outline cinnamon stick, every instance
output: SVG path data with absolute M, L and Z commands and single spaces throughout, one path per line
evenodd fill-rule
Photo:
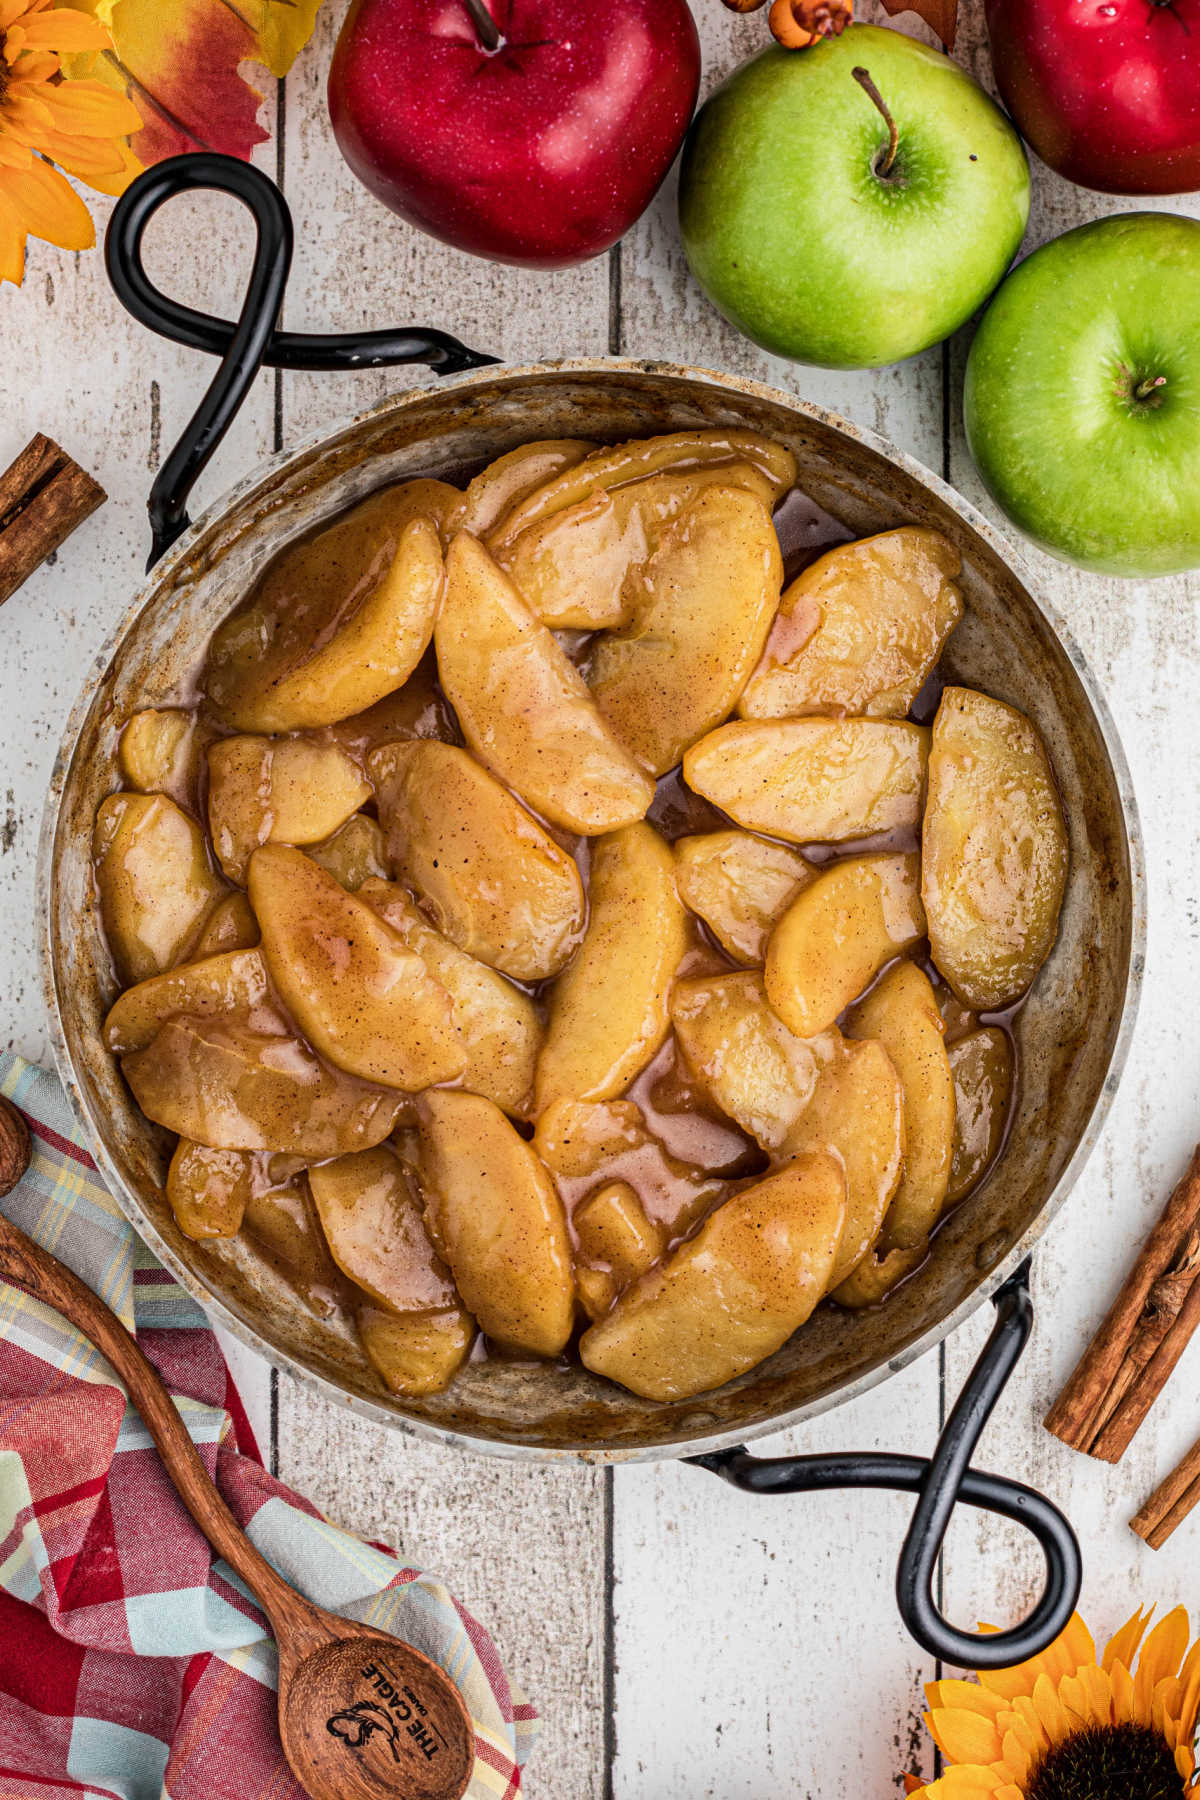
M 1105 1461 L 1119 1462 L 1200 1323 L 1200 1145 L 1105 1320 L 1046 1419 L 1046 1428 L 1072 1447 Z
M 104 489 L 52 440 L 39 433 L 0 477 L 0 603 L 7 599 L 62 542 L 107 499 Z
M 1200 1441 L 1199 1439 L 1176 1469 L 1162 1482 L 1131 1521 L 1131 1529 L 1155 1550 L 1160 1549 L 1177 1527 L 1200 1502 Z

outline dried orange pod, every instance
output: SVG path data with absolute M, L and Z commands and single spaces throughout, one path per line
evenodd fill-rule
M 853 11 L 850 0 L 773 0 L 767 22 L 773 35 L 784 48 L 793 49 L 807 48 L 823 39 L 839 36 L 852 21 Z

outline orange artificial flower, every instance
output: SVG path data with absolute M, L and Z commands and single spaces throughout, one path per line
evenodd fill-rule
M 141 168 L 123 140 L 141 128 L 141 114 L 127 97 L 96 80 L 68 80 L 62 75 L 60 57 L 111 47 L 109 31 L 91 15 L 41 0 L 0 0 L 0 281 L 23 281 L 26 237 L 31 234 L 69 250 L 88 249 L 95 241 L 95 229 L 86 206 L 59 170 L 66 170 L 100 192 L 119 195 Z
M 921 1800 L 1111 1800 L 1183 1800 L 1200 1793 L 1194 1750 L 1200 1701 L 1200 1640 L 1190 1646 L 1189 1615 L 1179 1606 L 1142 1641 L 1151 1616 L 1140 1611 L 1117 1632 L 1099 1660 L 1091 1634 L 1077 1614 L 1044 1655 L 1007 1670 L 981 1673 L 975 1682 L 952 1680 L 928 1684 L 926 1724 L 946 1761 L 945 1773 L 927 1785 L 906 1776 L 907 1791 Z

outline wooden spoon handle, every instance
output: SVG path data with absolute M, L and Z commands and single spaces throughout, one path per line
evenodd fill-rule
M 154 1367 L 113 1311 L 75 1274 L 0 1213 L 0 1273 L 63 1316 L 101 1352 L 123 1382 L 155 1444 L 171 1480 L 199 1529 L 256 1596 L 274 1627 L 277 1615 L 292 1618 L 311 1605 L 284 1581 L 248 1539 L 210 1477 L 170 1395 Z

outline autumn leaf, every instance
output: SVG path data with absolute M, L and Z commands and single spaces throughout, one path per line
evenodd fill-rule
M 883 0 L 884 7 L 890 17 L 906 12 L 913 12 L 927 24 L 948 50 L 953 48 L 956 33 L 958 0 Z
M 257 121 L 263 93 L 242 74 L 242 64 L 258 61 L 274 76 L 283 76 L 310 35 L 322 0 L 71 0 L 75 6 L 92 12 L 108 26 L 115 48 L 71 59 L 71 75 L 101 80 L 129 95 L 143 116 L 143 129 L 129 141 L 133 152 L 145 165 L 182 152 L 210 149 L 246 158 L 269 134 Z

